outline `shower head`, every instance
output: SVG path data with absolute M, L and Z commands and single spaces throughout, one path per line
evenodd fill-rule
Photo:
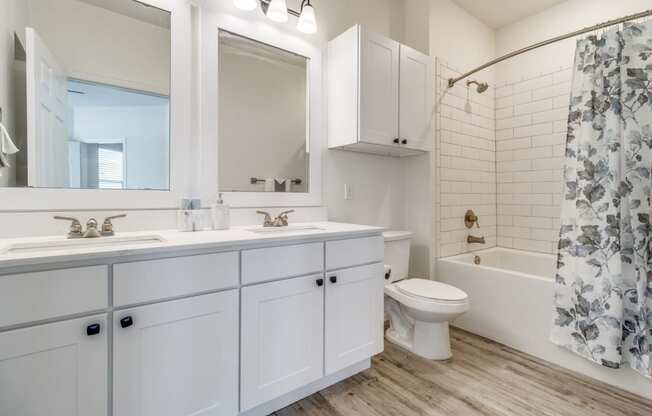
M 473 80 L 474 81 L 467 81 L 467 87 L 468 87 L 473 84 L 477 85 L 477 93 L 481 94 L 485 92 L 488 89 L 489 85 L 488 83 L 481 83 L 477 81 Z

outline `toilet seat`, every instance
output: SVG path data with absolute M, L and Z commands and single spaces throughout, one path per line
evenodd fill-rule
M 414 278 L 416 279 L 407 279 L 397 282 L 395 285 L 399 292 L 405 295 L 418 298 L 425 300 L 429 300 L 446 303 L 458 303 L 467 301 L 468 295 L 463 291 L 453 286 L 443 283 L 430 280 Z

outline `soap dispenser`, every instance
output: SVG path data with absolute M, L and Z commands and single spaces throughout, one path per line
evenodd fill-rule
M 224 203 L 221 192 L 216 202 L 211 208 L 212 218 L 213 230 L 225 230 L 229 229 L 230 225 L 230 217 L 229 206 Z

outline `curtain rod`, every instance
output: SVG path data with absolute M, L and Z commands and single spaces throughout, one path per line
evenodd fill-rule
M 652 9 L 649 10 L 608 21 L 589 27 L 578 30 L 574 32 L 552 38 L 529 46 L 509 53 L 484 64 L 458 77 L 448 79 L 448 87 L 451 88 L 459 81 L 466 78 L 471 75 L 486 68 L 513 57 L 556 42 L 601 29 L 615 25 L 632 20 L 652 16 Z

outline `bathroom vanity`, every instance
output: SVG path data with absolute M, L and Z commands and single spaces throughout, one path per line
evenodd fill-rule
M 369 367 L 370 357 L 383 350 L 383 240 L 380 228 L 333 223 L 315 223 L 308 227 L 268 232 L 254 227 L 202 233 L 159 232 L 153 233 L 126 233 L 83 244 L 43 238 L 0 240 L 0 415 L 30 414 L 107 416 L 216 415 L 265 415 Z

